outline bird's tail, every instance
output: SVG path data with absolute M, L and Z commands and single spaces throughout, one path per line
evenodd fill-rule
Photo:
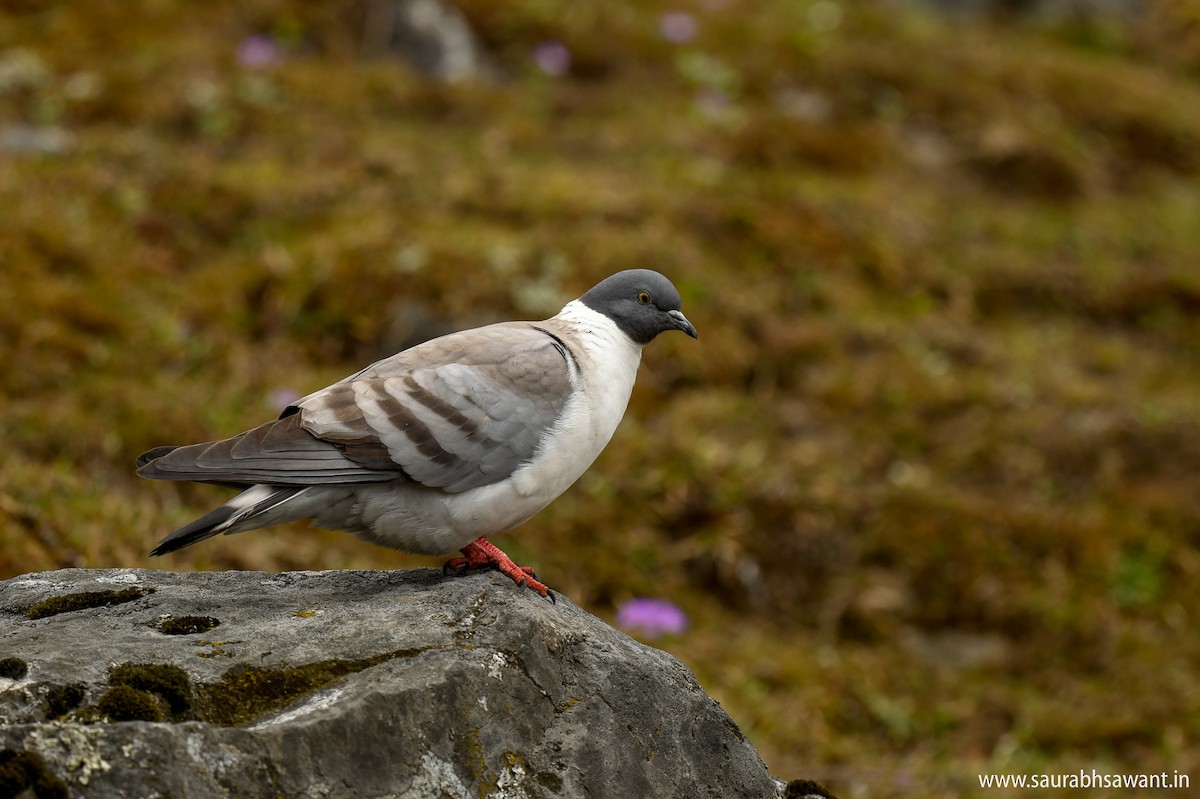
M 140 469 L 158 458 L 169 454 L 180 447 L 176 446 L 160 446 L 145 452 L 138 456 L 136 463 L 137 468 Z
M 286 520 L 271 512 L 308 490 L 306 486 L 278 486 L 259 484 L 249 488 L 220 507 L 165 537 L 150 554 L 154 556 L 165 554 L 185 547 L 221 533 L 234 533 Z

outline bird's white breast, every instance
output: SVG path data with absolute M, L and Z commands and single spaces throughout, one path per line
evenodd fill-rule
M 533 458 L 505 481 L 464 493 L 461 515 L 489 522 L 487 532 L 498 532 L 520 524 L 558 497 L 584 473 L 610 440 L 625 412 L 640 362 L 642 348 L 619 330 L 612 320 L 573 300 L 556 316 L 539 325 L 560 338 L 572 352 L 572 358 L 568 358 L 571 374 L 572 394 L 558 420 L 541 440 Z
M 524 495 L 550 495 L 550 500 L 558 496 L 588 468 L 611 438 L 624 414 L 632 391 L 643 349 L 616 327 L 612 320 L 573 300 L 552 321 L 558 323 L 552 331 L 561 337 L 573 353 L 578 364 L 572 364 L 572 395 L 558 421 L 540 443 L 536 457 L 513 476 L 516 489 Z

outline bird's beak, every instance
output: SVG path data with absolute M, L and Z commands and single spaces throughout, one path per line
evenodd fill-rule
M 694 339 L 698 339 L 698 334 L 695 328 L 680 310 L 669 310 L 668 315 L 672 318 L 675 328 L 684 332 Z

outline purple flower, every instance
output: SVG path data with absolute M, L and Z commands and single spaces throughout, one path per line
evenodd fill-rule
M 236 55 L 238 63 L 247 68 L 261 68 L 273 65 L 282 59 L 282 52 L 277 42 L 270 35 L 256 34 L 243 39 L 237 46 Z
M 277 411 L 281 412 L 302 396 L 292 388 L 280 387 L 271 391 L 268 398 L 270 403 Z
M 558 77 L 565 75 L 570 70 L 571 60 L 570 51 L 561 42 L 553 41 L 543 41 L 537 45 L 533 53 L 534 60 L 539 69 L 551 76 Z
M 659 21 L 659 29 L 662 36 L 669 41 L 679 45 L 690 41 L 695 38 L 698 32 L 698 23 L 694 16 L 688 13 L 680 11 L 674 11 L 663 14 Z
M 688 623 L 687 616 L 680 607 L 666 600 L 650 598 L 635 598 L 624 603 L 618 608 L 616 624 L 623 629 L 639 631 L 647 637 L 658 638 L 665 634 L 679 634 L 686 630 Z

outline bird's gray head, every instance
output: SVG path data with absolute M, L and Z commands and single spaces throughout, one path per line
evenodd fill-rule
M 694 338 L 699 338 L 695 328 L 682 313 L 680 295 L 668 279 L 654 270 L 634 269 L 617 273 L 602 281 L 579 298 L 584 305 L 611 318 L 633 341 L 643 345 L 648 344 L 660 333 L 670 330 L 681 330 Z

